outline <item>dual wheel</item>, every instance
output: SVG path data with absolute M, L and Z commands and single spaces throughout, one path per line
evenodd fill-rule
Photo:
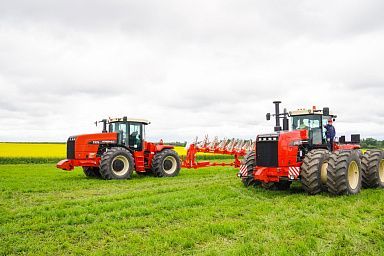
M 100 177 L 107 180 L 116 179 L 130 179 L 134 169 L 134 160 L 132 155 L 127 149 L 120 147 L 115 147 L 109 149 L 102 155 L 99 168 L 95 167 L 83 167 L 83 171 L 87 177 Z M 176 176 L 179 174 L 181 165 L 179 157 L 175 151 L 169 149 L 165 149 L 155 155 L 152 161 L 152 171 L 155 176 L 160 177 L 167 177 Z
M 369 150 L 363 155 L 357 150 L 343 150 L 330 153 L 327 150 L 321 149 L 310 151 L 305 157 L 301 169 L 301 178 L 303 189 L 310 194 L 314 195 L 323 191 L 327 191 L 335 195 L 350 195 L 359 193 L 362 187 L 371 188 L 384 187 L 384 155 L 382 150 Z

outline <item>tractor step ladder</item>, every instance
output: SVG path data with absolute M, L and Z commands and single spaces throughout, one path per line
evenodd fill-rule
M 136 171 L 141 172 L 145 171 L 144 155 L 140 152 L 136 152 L 134 153 L 135 155 L 135 160 L 136 158 L 135 166 Z

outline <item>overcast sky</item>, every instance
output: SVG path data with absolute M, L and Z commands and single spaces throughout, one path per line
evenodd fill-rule
M 384 138 L 383 126 L 384 118 L 384 0 L 338 0 L 326 1 L 296 0 L 284 1 L 268 0 L 264 1 L 220 0 L 201 1 L 97 0 L 52 1 L 48 0 L 2 1 L 0 6 L 0 141 L 64 141 L 71 135 L 101 131 L 92 122 L 108 117 L 124 116 L 149 119 L 152 123 L 147 130 L 149 140 L 192 141 L 195 136 L 202 137 L 206 134 L 222 137 L 254 138 L 256 134 L 273 131 L 274 122 L 265 120 L 265 113 L 274 111 L 272 100 L 281 100 L 288 110 L 326 106 L 339 115 L 335 125 L 338 134 L 361 133 L 363 137 Z

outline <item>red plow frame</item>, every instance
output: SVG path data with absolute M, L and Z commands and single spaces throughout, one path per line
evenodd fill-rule
M 188 147 L 186 156 L 182 161 L 182 168 L 193 168 L 195 169 L 204 167 L 215 166 L 229 166 L 240 167 L 241 162 L 238 158 L 245 155 L 248 151 L 256 149 L 255 148 L 256 143 L 251 140 L 233 139 L 230 140 L 228 139 L 219 140 L 216 136 L 212 142 L 210 142 L 207 135 L 204 140 L 200 142 L 197 141 L 198 138 Z M 217 154 L 226 155 L 234 155 L 234 161 L 231 163 L 218 163 L 214 162 L 206 161 L 197 162 L 196 158 L 198 152 L 203 153 Z

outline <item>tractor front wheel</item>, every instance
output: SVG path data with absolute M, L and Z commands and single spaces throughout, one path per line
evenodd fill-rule
M 302 186 L 305 191 L 310 195 L 314 195 L 326 190 L 327 174 L 328 163 L 329 157 L 329 151 L 325 149 L 315 149 L 306 154 L 301 167 L 301 174 L 300 172 Z
M 384 188 L 384 152 L 381 150 L 369 150 L 365 152 L 362 158 L 362 181 L 363 187 L 368 188 Z
M 352 150 L 353 151 L 336 151 L 330 155 L 327 173 L 327 184 L 328 190 L 331 194 L 338 195 L 347 195 L 356 194 L 360 192 L 362 184 L 362 177 L 361 164 L 360 160 L 359 155 L 356 151 Z
M 100 173 L 103 178 L 108 180 L 113 179 L 129 179 L 133 171 L 134 165 L 134 161 L 131 153 L 127 149 L 120 147 L 109 148 L 101 157 L 100 169 Z
M 181 164 L 180 159 L 177 153 L 173 150 L 169 149 L 165 149 L 155 155 L 152 162 L 152 171 L 155 176 L 160 177 L 170 177 L 177 176 L 179 173 L 181 168 Z
M 87 167 L 83 167 L 83 171 L 86 176 L 92 178 L 100 178 L 101 176 L 100 171 L 98 167 L 93 167 L 85 166 Z

